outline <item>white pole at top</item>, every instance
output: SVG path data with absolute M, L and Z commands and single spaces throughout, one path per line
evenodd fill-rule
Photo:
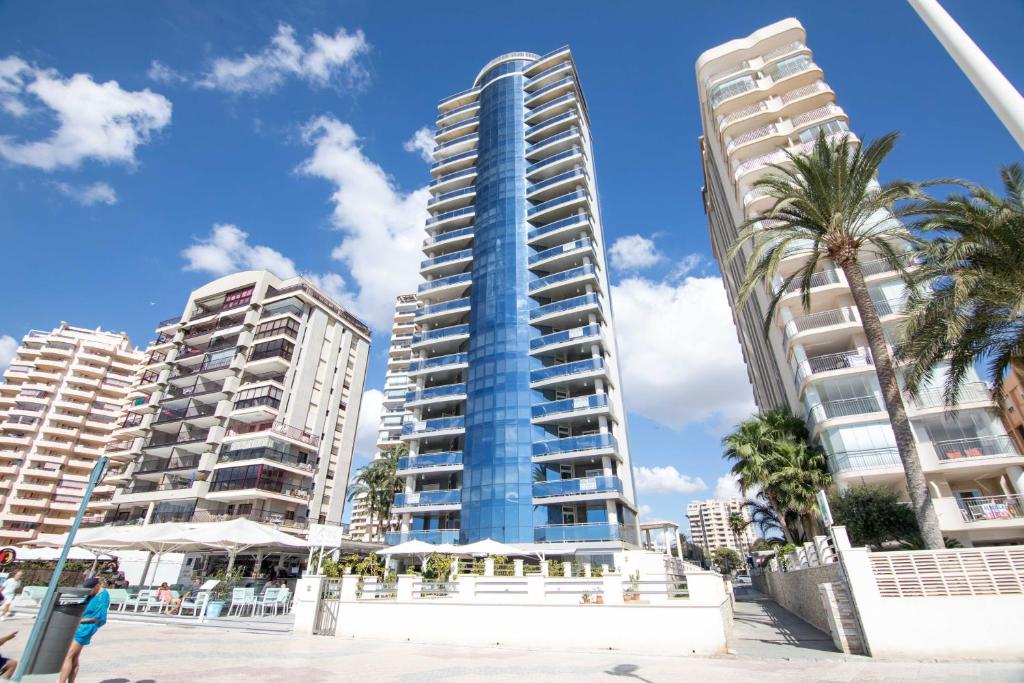
M 970 37 L 936 0 L 907 0 L 975 87 L 1020 146 L 1024 149 L 1024 98 Z

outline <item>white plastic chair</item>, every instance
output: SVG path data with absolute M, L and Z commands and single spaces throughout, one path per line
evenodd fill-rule
M 237 614 L 242 615 L 245 610 L 252 604 L 252 598 L 247 588 L 232 588 L 231 603 L 228 610 L 229 617 L 236 606 L 238 610 Z
M 277 609 L 277 602 L 279 593 L 281 589 L 276 587 L 267 587 L 264 591 L 262 595 L 258 598 L 256 606 L 259 607 L 261 616 L 265 616 L 266 612 L 268 608 L 273 609 L 276 615 Z M 255 605 L 253 611 L 255 612 Z
M 132 607 L 134 612 L 138 612 L 140 607 L 147 608 L 150 600 L 156 597 L 156 591 L 151 589 L 143 589 L 133 598 L 131 598 L 126 601 L 122 611 L 126 610 L 128 606 Z
M 199 616 L 204 613 L 210 598 L 210 593 L 207 591 L 199 591 L 193 599 L 187 599 L 182 602 L 179 610 L 179 614 L 186 610 L 190 610 L 193 616 Z
M 287 614 L 290 610 L 291 597 L 290 590 L 286 587 L 282 587 L 279 592 L 277 598 L 277 602 L 275 606 L 275 615 L 277 612 L 277 608 L 281 610 L 283 614 Z

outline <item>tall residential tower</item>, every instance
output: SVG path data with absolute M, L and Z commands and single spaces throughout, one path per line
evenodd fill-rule
M 903 470 L 862 326 L 842 270 L 824 259 L 812 279 L 810 310 L 804 310 L 796 280 L 786 289 L 767 340 L 761 330 L 770 292 L 760 287 L 742 310 L 734 306 L 750 253 L 749 247 L 731 263 L 723 259 L 741 224 L 770 208 L 773 200 L 752 183 L 771 172 L 769 164 L 786 163 L 786 152 L 808 151 L 821 131 L 831 140 L 849 134 L 848 118 L 812 57 L 802 25 L 794 19 L 786 19 L 701 54 L 696 66 L 704 131 L 701 144 L 705 176 L 704 196 L 713 249 L 722 271 L 759 409 L 787 406 L 806 420 L 813 437 L 824 446 L 835 481 L 842 488 L 863 483 L 882 483 L 905 493 Z M 1001 424 L 985 384 L 972 372 L 957 410 L 946 411 L 941 390 L 947 368 L 941 365 L 918 399 L 904 398 L 943 534 L 966 545 L 1019 541 L 1024 535 L 1024 460 Z M 898 341 L 906 290 L 897 272 L 879 254 L 861 254 L 861 266 L 890 344 Z M 798 245 L 782 262 L 776 288 L 806 260 Z
M 588 114 L 570 50 L 563 48 L 544 56 L 521 52 L 502 55 L 483 67 L 470 88 L 440 101 L 422 274 L 408 377 L 414 385 L 404 405 L 415 415 L 402 431 L 410 453 L 399 465 L 406 489 L 394 500 L 402 528 L 388 538 L 468 543 L 489 538 L 519 545 L 544 544 L 547 553 L 606 552 L 637 543 L 636 505 L 618 367 Z
M 107 452 L 114 459 L 130 463 L 127 470 L 108 479 L 123 487 L 113 498 L 108 520 L 116 523 L 211 520 L 244 517 L 298 531 L 311 522 L 341 523 L 369 346 L 369 329 L 301 277 L 283 281 L 265 270 L 228 275 L 193 291 L 181 313 L 159 324 L 132 395 L 130 409 Z

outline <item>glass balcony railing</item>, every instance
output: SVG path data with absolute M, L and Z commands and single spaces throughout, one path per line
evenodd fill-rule
M 527 137 L 549 126 L 559 122 L 575 118 L 577 115 L 575 110 L 571 110 L 555 116 L 527 129 L 525 134 Z
M 257 459 L 265 459 L 309 471 L 313 471 L 314 465 L 310 458 L 315 459 L 316 455 L 297 455 L 267 446 L 258 446 L 260 447 L 241 448 L 223 451 L 218 455 L 217 462 L 222 463 L 234 462 Z
M 460 529 L 430 529 L 426 530 L 411 530 L 407 532 L 394 531 L 385 533 L 385 545 L 395 545 L 413 540 L 417 540 L 436 545 L 443 544 L 453 544 L 458 543 Z
M 216 478 L 220 476 L 225 477 L 235 469 L 248 469 L 246 468 L 229 468 L 215 471 L 215 481 L 211 482 L 209 489 L 211 493 L 226 491 L 254 489 L 261 490 L 301 499 L 308 499 L 313 490 L 311 486 L 303 483 L 286 481 L 264 474 L 240 478 Z M 273 472 L 279 473 L 282 471 L 269 468 Z M 269 470 L 263 469 L 265 474 Z
M 536 442 L 532 446 L 532 454 L 536 457 L 602 449 L 613 449 L 617 446 L 615 437 L 609 433 L 593 434 Z
M 933 447 L 940 461 L 949 461 L 967 458 L 1001 456 L 1017 456 L 1019 452 L 1012 438 L 1006 434 L 996 436 L 985 436 L 933 442 Z
M 553 143 L 579 135 L 581 129 L 574 127 L 569 130 L 550 136 L 526 148 L 525 153 L 528 157 L 536 151 Z
M 530 344 L 531 350 L 533 350 L 547 346 L 564 342 L 577 341 L 600 336 L 601 329 L 599 325 L 589 325 L 584 327 L 574 328 L 542 336 L 531 340 Z
M 438 152 L 451 147 L 469 142 L 474 141 L 479 135 L 475 132 L 462 136 L 458 137 L 454 139 L 435 146 L 434 153 Z
M 428 207 L 444 201 L 462 196 L 475 194 L 475 186 L 468 186 L 470 187 L 463 188 L 442 194 L 431 198 L 428 202 Z
M 833 453 L 828 455 L 829 465 L 833 473 L 840 473 L 859 470 L 898 468 L 903 468 L 897 448 L 889 447 L 843 451 Z
M 589 175 L 581 168 L 574 168 L 574 169 L 558 174 L 543 181 L 527 186 L 527 195 L 531 194 L 535 191 L 575 178 L 582 180 L 587 180 Z
M 993 398 L 985 382 L 971 382 L 962 385 L 958 394 L 958 404 L 983 401 L 990 402 Z M 940 407 L 945 405 L 945 393 L 943 389 L 936 388 L 922 390 L 917 396 L 910 396 L 910 402 L 914 407 L 919 409 Z
M 571 68 L 571 62 L 564 61 L 537 74 L 528 78 L 523 87 L 528 87 L 532 84 L 537 83 L 539 80 L 559 71 L 564 69 Z
M 404 456 L 398 459 L 397 470 L 404 470 L 457 465 L 463 464 L 463 455 L 462 451 L 447 451 L 445 452 L 429 453 L 412 456 Z
M 435 235 L 429 236 L 424 240 L 424 245 L 428 246 L 468 236 L 472 236 L 474 228 L 471 226 L 455 230 L 449 231 Z
M 422 261 L 420 265 L 421 270 L 431 268 L 446 263 L 473 257 L 473 249 L 465 249 Z
M 582 148 L 575 146 L 574 147 L 546 158 L 528 166 L 526 172 L 527 175 L 546 166 L 582 153 Z
M 435 137 L 440 136 L 464 126 L 474 124 L 479 122 L 479 117 L 470 117 L 447 126 L 440 128 L 435 131 Z
M 209 430 L 194 430 L 185 430 L 174 434 L 170 434 L 163 432 L 153 432 L 146 444 L 147 448 L 167 446 L 204 441 L 209 437 Z
M 468 104 L 457 107 L 439 114 L 436 120 L 440 121 L 446 118 L 475 108 L 479 108 L 480 104 L 479 101 L 475 101 Z
M 415 333 L 412 338 L 412 344 L 418 344 L 425 341 L 439 340 L 450 337 L 464 335 L 469 333 L 469 327 L 467 323 L 461 325 L 457 325 L 439 328 L 427 331 Z
M 444 175 L 435 179 L 429 183 L 429 187 L 435 187 L 459 178 L 472 176 L 477 174 L 476 168 L 469 168 Z
M 603 358 L 597 358 L 592 358 L 540 368 L 531 371 L 530 376 L 531 382 L 538 382 L 554 378 L 575 375 L 605 368 L 605 362 Z
M 598 476 L 591 477 L 534 482 L 533 487 L 533 498 L 581 495 L 615 492 L 622 493 L 622 480 L 616 476 Z
M 528 208 L 527 213 L 527 218 L 529 218 L 550 209 L 558 207 L 565 204 L 571 203 L 577 200 L 589 198 L 589 193 L 585 190 L 577 190 Z
M 534 119 L 536 116 L 565 103 L 575 100 L 575 93 L 569 93 L 554 99 L 535 109 L 526 112 L 526 120 Z
M 429 227 L 429 226 L 451 219 L 463 216 L 471 215 L 475 213 L 475 207 L 471 206 L 443 213 L 442 213 L 427 220 L 425 225 Z
M 478 149 L 474 149 L 439 160 L 431 165 L 431 170 L 435 170 L 446 165 L 470 158 L 476 157 L 478 153 Z
M 624 539 L 623 528 L 619 525 L 603 523 L 594 523 L 566 525 L 547 525 L 535 527 L 534 532 L 534 542 L 541 543 L 577 542 L 584 541 L 618 541 Z
M 595 293 L 590 293 L 583 295 L 563 300 L 540 306 L 530 311 L 530 319 L 534 320 L 550 314 L 596 304 L 600 312 L 600 301 L 599 296 Z
M 449 96 L 440 101 L 438 106 L 442 107 L 447 103 L 454 100 L 460 99 L 464 97 L 478 92 L 478 88 L 472 87 Z M 443 113 L 448 114 L 456 110 L 452 109 Z
M 472 282 L 472 272 L 466 272 L 450 276 L 439 278 L 421 283 L 418 287 L 418 292 L 425 292 L 452 285 Z
M 470 299 L 467 297 L 422 307 L 415 312 L 415 317 L 418 318 L 471 306 L 470 305 Z
M 464 429 L 465 425 L 465 421 L 464 416 L 456 416 L 454 417 L 437 418 L 410 422 L 403 425 L 402 430 L 402 435 L 423 434 L 440 431 L 459 430 Z
M 556 89 L 573 85 L 575 80 L 570 76 L 538 90 L 528 96 L 525 102 L 527 106 L 533 101 L 537 99 L 542 95 Z
M 529 257 L 528 262 L 530 266 L 556 256 L 569 252 L 594 246 L 593 241 L 589 238 L 585 238 L 566 243 L 537 253 Z
M 608 406 L 608 394 L 596 394 L 547 402 L 532 406 L 531 413 L 533 417 L 543 417 L 553 415 L 570 413 Z
M 591 264 L 585 264 L 585 265 L 556 273 L 540 278 L 529 283 L 529 291 L 534 291 L 551 285 L 581 277 L 596 274 L 597 271 L 595 266 Z
M 467 392 L 465 383 L 457 383 L 455 384 L 443 385 L 412 392 L 408 392 L 405 397 L 406 403 L 463 395 Z
M 582 226 L 590 223 L 590 215 L 586 213 L 578 213 L 567 218 L 532 229 L 528 234 L 528 241 L 548 233 L 561 229 L 576 226 Z
M 461 503 L 461 489 L 449 489 L 445 490 L 439 490 L 425 491 L 410 493 L 397 493 L 394 500 L 394 507 L 398 508 L 407 507 L 439 505 L 452 505 Z
M 465 352 L 423 359 L 418 359 L 410 362 L 407 372 L 416 372 L 429 369 L 467 363 L 469 354 Z

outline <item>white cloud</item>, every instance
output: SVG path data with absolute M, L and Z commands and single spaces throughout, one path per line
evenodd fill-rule
M 755 411 L 752 395 L 723 284 L 720 277 L 689 277 L 678 284 L 636 277 L 625 280 L 611 288 L 625 394 L 629 410 L 675 429 L 713 419 L 720 425 L 731 424 Z
M 340 300 L 377 330 L 390 329 L 395 297 L 399 294 L 414 291 L 420 280 L 419 269 L 429 193 L 426 187 L 408 193 L 401 191 L 383 169 L 364 155 L 353 127 L 330 117 L 318 117 L 304 127 L 304 139 L 313 149 L 312 155 L 297 168 L 300 173 L 325 179 L 335 185 L 331 198 L 334 205 L 332 220 L 335 226 L 345 236 L 331 255 L 345 264 L 355 288 L 341 293 Z
M 668 278 L 671 281 L 678 282 L 703 266 L 705 262 L 704 256 L 698 253 L 692 253 L 683 257 L 672 270 Z
M 110 205 L 116 204 L 118 200 L 115 190 L 108 183 L 100 182 L 82 186 L 74 186 L 67 183 L 61 182 L 54 184 L 60 192 L 84 206 L 90 206 L 100 203 Z
M 650 267 L 665 258 L 657 250 L 652 240 L 637 234 L 625 236 L 618 239 L 613 243 L 609 250 L 612 267 L 622 270 L 635 270 Z
M 245 270 L 269 270 L 281 279 L 296 277 L 298 273 L 293 260 L 270 247 L 248 244 L 248 234 L 233 224 L 215 224 L 208 237 L 197 240 L 197 243 L 183 250 L 181 254 L 188 262 L 184 269 L 211 273 L 218 276 Z
M 652 467 L 638 466 L 635 470 L 636 485 L 639 491 L 659 493 L 689 493 L 706 489 L 708 485 L 699 477 L 694 478 L 688 475 L 681 474 L 674 466 L 656 466 Z
M 432 153 L 435 147 L 433 131 L 428 127 L 424 126 L 416 131 L 411 138 L 404 143 L 403 148 L 409 152 L 417 152 L 425 162 L 429 163 L 433 161 Z
M 719 499 L 742 498 L 743 494 L 738 483 L 738 477 L 729 472 L 717 478 L 714 494 L 714 498 Z
M 356 59 L 369 50 L 369 46 L 362 31 L 348 32 L 342 27 L 332 36 L 314 32 L 308 47 L 301 46 L 296 39 L 294 27 L 281 23 L 268 46 L 254 54 L 246 54 L 237 59 L 219 58 L 214 61 L 210 69 L 197 84 L 201 87 L 222 90 L 233 93 L 265 93 L 274 91 L 289 77 L 297 77 L 315 86 L 323 87 L 342 78 L 355 82 L 365 77 L 365 73 Z
M 638 517 L 642 520 L 648 519 L 652 511 L 651 505 L 641 504 L 638 509 Z
M 149 68 L 146 73 L 149 79 L 162 84 L 174 84 L 188 81 L 188 77 L 158 60 L 152 60 Z
M 0 155 L 14 163 L 36 167 L 48 171 L 63 167 L 76 167 L 85 159 L 135 164 L 135 148 L 148 142 L 152 133 L 163 129 L 171 120 L 172 104 L 165 97 L 149 90 L 129 91 L 122 89 L 115 80 L 97 84 L 89 74 L 80 73 L 64 79 L 56 70 L 36 68 L 15 57 L 0 60 L 0 107 L 17 116 L 26 117 L 33 113 L 26 102 L 33 97 L 47 107 L 57 119 L 58 126 L 48 139 L 20 142 L 7 135 L 0 136 Z
M 383 392 L 378 389 L 367 389 L 363 394 L 359 415 L 354 450 L 354 457 L 367 459 L 371 458 L 376 451 L 376 444 L 380 422 L 380 418 L 383 408 Z
M 10 363 L 15 357 L 18 346 L 18 342 L 14 337 L 7 335 L 0 335 L 0 373 L 6 370 Z

